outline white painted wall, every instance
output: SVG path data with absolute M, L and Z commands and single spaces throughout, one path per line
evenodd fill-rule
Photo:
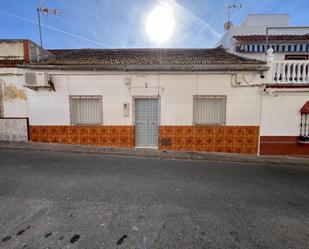
M 193 95 L 227 95 L 226 114 L 226 125 L 259 125 L 259 99 L 260 97 L 257 88 L 239 87 L 231 87 L 231 76 L 222 74 L 223 75 L 193 75 L 185 77 L 181 76 L 162 76 L 162 84 L 164 87 L 164 92 L 162 95 L 162 124 L 167 125 L 169 124 L 174 125 L 182 124 L 187 125 L 192 125 L 193 121 Z
M 45 90 L 33 91 L 27 90 L 28 98 L 30 124 L 35 125 L 70 125 L 69 95 L 103 95 L 103 123 L 106 125 L 130 125 L 134 122 L 132 116 L 133 110 L 133 97 L 142 96 L 156 96 L 160 95 L 161 113 L 161 125 L 192 125 L 193 121 L 193 95 L 227 95 L 227 106 L 226 125 L 259 125 L 259 121 L 260 95 L 257 87 L 233 87 L 231 84 L 231 75 L 227 74 L 214 74 L 208 75 L 186 74 L 181 75 L 131 74 L 103 74 L 91 72 L 87 73 L 58 72 L 50 72 L 57 92 L 52 92 Z M 251 83 L 259 83 L 260 81 L 258 72 L 246 75 L 246 79 Z M 123 117 L 123 103 L 130 103 L 130 117 Z M 131 78 L 132 86 L 130 89 L 124 85 L 125 78 Z
M 298 136 L 300 131 L 300 113 L 299 111 L 304 104 L 309 100 L 309 93 L 302 92 L 294 93 L 279 93 L 277 97 L 266 95 L 262 96 L 262 103 L 261 136 Z
M 289 16 L 286 14 L 248 14 L 248 15 L 241 25 L 239 25 L 243 27 L 254 26 L 264 26 L 273 27 L 288 26 L 289 24 Z
M 103 124 L 108 125 L 131 125 L 133 121 L 133 96 L 155 96 L 160 95 L 161 103 L 161 125 L 193 125 L 193 95 L 227 95 L 226 120 L 226 125 L 260 125 L 260 106 L 262 106 L 261 127 L 261 135 L 266 136 L 297 136 L 299 132 L 300 115 L 299 110 L 305 102 L 309 100 L 309 93 L 302 92 L 294 93 L 281 93 L 276 97 L 260 94 L 261 87 L 235 87 L 231 85 L 231 74 L 185 74 L 181 75 L 131 74 L 112 73 L 106 74 L 90 72 L 86 73 L 66 72 L 51 72 L 56 92 L 44 90 L 35 91 L 23 88 L 22 70 L 14 69 L 0 69 L 0 79 L 2 83 L 15 85 L 19 89 L 26 91 L 27 101 L 23 100 L 4 101 L 4 111 L 5 117 L 29 117 L 31 125 L 70 125 L 69 95 L 103 95 Z M 254 73 L 244 75 L 247 81 L 252 84 L 260 83 L 259 75 Z M 130 103 L 130 117 L 123 117 L 123 103 Z M 128 89 L 124 84 L 126 76 L 131 78 L 132 88 Z M 3 75 L 7 72 L 11 75 Z
M 28 117 L 27 90 L 23 87 L 24 83 L 23 70 L 15 68 L 0 68 L 0 89 L 2 92 L 3 97 L 3 101 L 4 117 Z

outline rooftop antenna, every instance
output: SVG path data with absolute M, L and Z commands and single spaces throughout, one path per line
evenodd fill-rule
M 64 14 L 61 10 L 49 8 L 43 5 L 45 1 L 46 0 L 38 0 L 37 5 L 37 11 L 38 21 L 39 31 L 40 41 L 40 45 L 43 49 L 43 46 L 42 31 L 41 26 L 41 14 L 48 15 L 63 16 Z
M 240 3 L 233 3 L 229 4 L 227 8 L 228 12 L 228 21 L 224 23 L 224 28 L 226 31 L 232 28 L 233 26 L 233 24 L 231 20 L 231 14 L 234 9 L 238 9 L 242 8 L 242 4 Z

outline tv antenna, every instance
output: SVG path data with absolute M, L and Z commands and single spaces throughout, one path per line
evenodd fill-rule
M 232 3 L 230 4 L 229 4 L 227 8 L 228 12 L 228 21 L 224 23 L 224 28 L 226 31 L 233 27 L 233 24 L 231 20 L 231 14 L 234 9 L 238 9 L 242 8 L 242 4 L 240 3 Z
M 40 41 L 40 45 L 43 49 L 43 40 L 42 36 L 41 21 L 41 14 L 47 15 L 62 16 L 65 14 L 60 10 L 58 9 L 49 8 L 43 5 L 45 1 L 46 0 L 39 0 L 37 4 L 37 11 L 38 21 L 39 31 Z

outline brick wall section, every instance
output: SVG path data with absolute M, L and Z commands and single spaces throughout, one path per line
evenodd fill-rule
M 159 146 L 160 150 L 177 150 L 196 151 L 219 152 L 236 153 L 257 154 L 258 148 L 259 126 L 161 126 L 159 133 Z
M 30 125 L 30 141 L 37 142 L 57 143 L 72 144 L 77 144 L 90 145 L 112 147 L 126 147 L 130 148 L 134 147 L 134 126 L 36 126 Z
M 24 40 L 23 43 L 24 56 L 24 60 L 25 62 L 29 62 L 30 58 L 30 54 L 29 52 L 30 46 L 29 48 L 30 43 L 29 45 L 29 40 Z
M 260 154 L 263 155 L 309 155 L 309 144 L 307 144 L 299 143 L 298 138 L 297 136 L 262 136 L 260 142 Z

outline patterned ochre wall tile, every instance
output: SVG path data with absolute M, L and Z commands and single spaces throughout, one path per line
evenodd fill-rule
M 102 146 L 125 147 L 134 147 L 134 126 L 35 126 L 31 125 L 30 128 L 30 140 L 34 142 L 58 143 L 75 144 L 80 144 Z
M 159 146 L 161 150 L 176 150 L 191 151 L 189 150 L 198 151 L 221 152 L 257 154 L 258 145 L 259 127 L 257 126 L 161 126 L 159 132 Z
M 217 152 L 244 153 L 256 154 L 258 145 L 259 126 L 160 126 L 159 131 L 159 149 L 164 150 L 202 151 Z M 134 126 L 30 126 L 30 140 L 34 142 L 77 144 L 91 145 L 111 147 L 126 147 L 130 148 L 134 147 Z

